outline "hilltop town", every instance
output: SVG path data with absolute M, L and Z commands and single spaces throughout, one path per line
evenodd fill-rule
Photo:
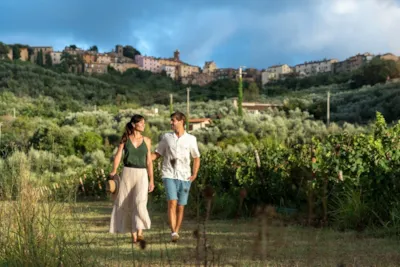
M 206 61 L 203 68 L 189 64 L 181 60 L 179 50 L 174 51 L 173 57 L 159 58 L 152 56 L 141 55 L 139 51 L 129 46 L 134 51 L 128 54 L 124 52 L 126 48 L 121 45 L 117 45 L 111 52 L 99 53 L 95 45 L 88 50 L 84 50 L 73 45 L 67 46 L 61 51 L 54 51 L 52 46 L 42 46 L 5 45 L 0 43 L 0 59 L 6 57 L 11 60 L 16 59 L 23 61 L 30 61 L 37 64 L 50 66 L 59 65 L 64 61 L 68 61 L 67 65 L 70 71 L 77 72 L 104 74 L 108 72 L 109 68 L 122 72 L 132 68 L 149 71 L 153 73 L 164 73 L 172 79 L 177 80 L 186 85 L 198 85 L 202 86 L 214 81 L 222 79 L 229 79 L 236 80 L 239 75 L 239 70 L 235 68 L 218 68 L 214 61 Z M 385 60 L 399 61 L 399 57 L 391 53 L 387 53 L 382 55 L 375 55 L 368 53 L 363 53 L 352 56 L 342 61 L 335 59 L 326 59 L 306 62 L 293 66 L 286 64 L 274 65 L 265 69 L 259 70 L 255 68 L 248 68 L 243 71 L 243 80 L 249 82 L 254 82 L 263 86 L 269 82 L 290 77 L 306 77 L 323 73 L 331 73 L 335 74 L 352 72 L 358 69 L 376 57 Z M 7 51 L 7 53 L 1 53 L 1 51 Z

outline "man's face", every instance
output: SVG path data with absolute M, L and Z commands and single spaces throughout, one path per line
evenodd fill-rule
M 173 119 L 172 117 L 170 122 L 171 126 L 171 129 L 175 131 L 176 130 L 182 129 L 180 128 L 183 127 L 183 120 L 181 121 L 177 120 L 174 116 Z

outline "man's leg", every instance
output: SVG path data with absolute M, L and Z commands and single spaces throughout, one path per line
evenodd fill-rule
M 165 178 L 163 178 L 163 181 L 165 189 L 167 199 L 168 203 L 168 219 L 171 231 L 171 233 L 175 233 L 177 214 L 177 210 L 176 212 L 177 207 L 177 203 L 178 197 L 177 193 L 178 189 L 177 187 L 177 183 L 175 179 Z
M 177 200 L 168 200 L 168 217 L 171 230 L 172 234 L 173 232 L 174 234 L 177 223 Z
M 179 180 L 180 184 L 178 192 L 178 203 L 177 210 L 176 225 L 175 232 L 178 233 L 180 229 L 183 219 L 184 215 L 184 211 L 185 205 L 186 205 L 188 200 L 191 183 L 190 181 L 180 181 Z
M 184 215 L 184 207 L 186 206 L 180 205 L 179 206 L 178 204 L 176 212 L 177 210 L 176 223 L 175 232 L 178 233 L 182 223 Z

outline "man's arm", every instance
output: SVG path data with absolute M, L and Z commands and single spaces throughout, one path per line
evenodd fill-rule
M 193 166 L 192 175 L 189 179 L 193 182 L 197 177 L 200 166 L 200 153 L 198 148 L 196 136 L 195 138 L 194 135 L 191 144 L 190 153 L 193 159 Z
M 158 159 L 159 158 L 163 155 L 164 155 L 166 147 L 166 143 L 163 135 L 156 149 L 155 148 L 155 152 L 151 153 L 151 158 L 153 161 Z
M 162 156 L 158 153 L 156 152 L 152 152 L 154 153 L 151 153 L 151 158 L 153 161 L 156 160 Z
M 198 157 L 193 159 L 193 167 L 192 176 L 188 179 L 193 182 L 197 177 L 200 166 L 200 157 Z

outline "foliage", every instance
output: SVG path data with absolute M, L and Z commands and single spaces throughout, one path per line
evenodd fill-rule
M 277 142 L 261 142 L 248 152 L 232 153 L 211 151 L 202 156 L 203 163 L 199 176 L 202 184 L 211 185 L 216 191 L 217 196 L 226 192 L 237 194 L 240 187 L 246 188 L 248 193 L 247 201 L 248 205 L 258 205 L 262 203 L 268 203 L 278 206 L 282 203 L 300 209 L 306 204 L 310 223 L 317 219 L 330 220 L 342 228 L 363 229 L 371 223 L 378 224 L 391 221 L 393 208 L 390 203 L 398 203 L 397 194 L 400 187 L 397 177 L 399 173 L 400 155 L 399 151 L 400 143 L 400 122 L 391 128 L 386 125 L 382 116 L 378 112 L 373 134 L 350 134 L 346 132 L 339 134 L 331 135 L 326 139 L 313 138 L 312 142 L 287 147 Z M 255 149 L 260 159 L 258 166 Z M 387 203 L 384 207 L 378 203 Z
M 258 101 L 260 97 L 259 93 L 259 89 L 256 83 L 255 82 L 251 82 L 253 83 L 250 83 L 248 88 L 244 91 L 244 99 L 248 101 Z
M 75 144 L 78 150 L 82 148 L 77 144 L 74 143 L 74 137 L 78 134 L 72 128 L 64 127 L 59 127 L 53 124 L 43 126 L 37 129 L 30 140 L 30 143 L 33 148 L 41 150 L 52 151 L 67 156 L 75 154 Z
M 377 57 L 376 57 L 359 69 L 351 73 L 320 73 L 318 74 L 300 78 L 295 75 L 290 75 L 285 78 L 274 81 L 271 81 L 264 86 L 263 91 L 265 95 L 273 96 L 285 94 L 289 91 L 302 90 L 313 87 L 324 86 L 338 84 L 354 89 L 359 88 L 365 85 L 374 85 L 380 83 L 384 83 L 388 78 L 392 79 L 400 77 L 400 63 L 390 60 L 383 60 Z
M 75 147 L 80 153 L 84 154 L 88 152 L 93 152 L 93 151 L 101 149 L 102 145 L 103 145 L 103 141 L 101 136 L 93 132 L 86 132 L 82 134 L 75 137 L 74 140 Z
M 53 64 L 51 56 L 48 52 L 45 56 L 45 63 L 46 67 L 47 67 L 51 68 Z
M 0 62 L 0 92 L 7 91 L 13 92 L 19 97 L 23 97 L 28 96 L 36 98 L 40 96 L 51 97 L 58 105 L 59 109 L 64 110 L 78 111 L 88 107 L 86 105 L 115 105 L 121 107 L 141 102 L 143 104 L 150 105 L 154 103 L 160 103 L 167 104 L 169 101 L 169 93 L 174 92 L 181 95 L 184 100 L 184 93 L 180 86 L 169 78 L 158 75 L 154 75 L 150 72 L 135 69 L 129 70 L 123 74 L 117 73 L 102 75 L 95 75 L 91 77 L 76 75 L 64 72 L 70 71 L 77 72 L 82 70 L 82 58 L 65 53 L 62 55 L 63 63 L 50 69 L 44 69 L 32 64 L 20 65 L 14 63 Z M 179 97 L 174 100 L 179 102 Z M 144 91 L 148 92 L 143 95 Z
M 202 86 L 191 86 L 191 99 L 194 101 L 220 100 L 223 100 L 228 98 L 237 97 L 238 95 L 238 81 L 229 79 L 222 79 L 214 81 L 209 84 Z M 183 97 L 181 101 L 185 99 Z M 173 101 L 176 102 L 178 101 Z
M 387 79 L 400 78 L 400 64 L 392 60 L 383 60 L 378 58 L 374 58 L 374 59 L 360 69 L 360 70 L 356 71 L 352 77 L 352 81 L 351 86 L 353 88 L 358 88 L 364 85 L 374 85 L 378 83 L 384 83 Z
M 5 58 L 9 52 L 9 47 L 5 44 L 1 42 L 0 43 L 0 58 Z
M 131 107 L 138 105 L 169 104 L 169 94 L 173 93 L 174 107 L 178 109 L 179 103 L 186 101 L 186 89 L 169 78 L 136 69 L 132 69 L 122 74 L 118 72 L 113 72 L 103 75 L 95 75 L 91 77 L 56 72 L 68 71 L 69 65 L 78 66 L 74 58 L 59 66 L 55 66 L 51 69 L 44 69 L 31 64 L 20 65 L 15 63 L 0 62 L 0 91 L 9 91 L 14 93 L 19 97 L 29 96 L 36 99 L 44 96 L 58 104 L 56 110 L 80 111 L 103 105 L 113 106 L 115 113 L 118 109 Z M 291 110 L 297 107 L 312 114 L 315 119 L 324 120 L 326 116 L 326 92 L 331 90 L 331 121 L 341 123 L 348 122 L 365 124 L 374 119 L 374 111 L 380 111 L 390 123 L 400 116 L 398 105 L 400 88 L 397 83 L 389 83 L 385 85 L 376 85 L 372 87 L 365 87 L 358 89 L 350 89 L 345 85 L 322 86 L 288 93 L 284 96 L 269 97 L 264 99 L 260 96 L 260 101 L 267 101 L 271 103 L 285 103 L 286 110 Z M 238 81 L 229 80 L 219 80 L 203 87 L 193 86 L 191 90 L 191 98 L 194 102 L 224 99 L 237 96 Z M 55 112 L 53 108 L 44 108 L 44 113 L 51 114 Z M 36 109 L 31 106 L 30 110 Z M 208 113 L 203 111 L 202 115 Z
M 137 55 L 141 55 L 140 51 L 139 51 L 133 47 L 129 45 L 127 45 L 123 47 L 123 56 L 133 59 L 135 59 L 136 54 Z
M 97 54 L 98 50 L 98 47 L 95 45 L 94 45 L 90 47 L 89 50 L 90 51 L 96 52 Z
M 78 54 L 74 55 L 67 52 L 63 52 L 61 56 L 61 60 L 62 62 L 60 68 L 61 66 L 61 70 L 63 70 L 67 72 L 77 73 L 81 73 L 83 72 L 84 62 L 82 55 Z
M 243 99 L 243 83 L 242 78 L 243 77 L 239 76 L 239 80 L 238 93 L 238 98 L 237 102 L 238 106 L 238 114 L 239 116 L 243 116 L 243 109 L 242 105 Z
M 20 49 L 18 45 L 13 45 L 15 46 L 12 46 L 13 55 L 13 59 L 16 60 L 20 59 Z
M 374 119 L 376 110 L 382 113 L 389 123 L 395 122 L 400 116 L 400 110 L 397 104 L 399 100 L 400 90 L 399 82 L 388 82 L 385 84 L 377 84 L 373 86 L 365 86 L 358 89 L 350 89 L 342 85 L 335 85 L 315 87 L 303 90 L 286 93 L 284 96 L 279 96 L 269 97 L 268 100 L 271 103 L 283 103 L 286 110 L 291 110 L 297 107 L 304 111 L 308 111 L 316 120 L 326 120 L 327 92 L 331 91 L 330 104 L 330 108 L 331 120 L 340 124 L 347 122 L 361 124 L 367 124 Z
M 313 120 L 309 114 L 298 109 L 289 111 L 273 110 L 255 116 L 245 112 L 243 118 L 237 116 L 230 100 L 222 102 L 193 103 L 192 114 L 199 116 L 211 116 L 214 120 L 213 125 L 193 132 L 199 141 L 202 152 L 202 164 L 198 180 L 200 192 L 207 184 L 213 187 L 219 200 L 215 204 L 215 213 L 226 205 L 234 205 L 226 214 L 232 217 L 236 212 L 237 197 L 242 187 L 248 191 L 243 208 L 245 213 L 249 213 L 255 206 L 266 203 L 278 206 L 288 206 L 309 213 L 309 223 L 319 219 L 330 221 L 341 227 L 362 229 L 371 224 L 391 223 L 395 207 L 389 204 L 384 207 L 376 203 L 398 203 L 395 192 L 400 186 L 396 179 L 400 165 L 399 144 L 399 124 L 388 126 L 382 115 L 378 113 L 374 124 L 369 128 L 360 128 L 347 124 L 342 127 L 333 124 L 327 129 L 323 122 Z M 90 111 L 70 113 L 51 119 L 20 117 L 3 125 L 3 148 L 13 143 L 19 145 L 8 147 L 8 152 L 17 146 L 28 153 L 28 162 L 32 163 L 32 176 L 40 183 L 73 180 L 77 184 L 81 176 L 83 186 L 78 192 L 79 197 L 105 197 L 104 181 L 98 169 L 110 170 L 113 153 L 123 131 L 124 125 L 134 113 L 144 114 L 149 111 L 132 109 L 113 114 L 103 111 Z M 169 106 L 156 105 L 160 113 L 159 117 L 146 117 L 146 135 L 153 138 L 153 150 L 161 134 L 168 129 Z M 12 103 L 17 103 L 11 93 L 4 93 L 1 98 Z M 1 165 L 22 155 L 9 153 Z M 153 197 L 162 200 L 162 190 Z M 184 104 L 176 104 L 177 109 L 184 110 Z M 155 179 L 160 183 L 159 169 Z M 343 181 L 337 178 L 342 172 Z M 256 149 L 260 161 L 257 163 Z
M 71 74 L 59 73 L 33 65 L 20 65 L 4 62 L 0 62 L 0 92 L 8 91 L 12 92 L 19 97 L 24 97 L 43 98 L 47 97 L 58 103 L 56 109 L 79 111 L 86 107 L 86 105 L 95 105 L 115 103 L 120 96 L 119 104 L 136 102 L 135 88 L 127 88 L 123 86 L 117 86 L 104 82 L 92 77 L 79 76 Z M 76 64 L 67 60 L 64 64 L 68 69 L 68 64 Z M 51 113 L 51 108 L 45 112 Z M 121 99 L 120 95 L 124 96 L 124 100 Z
M 352 73 L 342 73 L 338 74 L 328 73 L 318 73 L 320 74 L 313 75 L 306 77 L 301 78 L 294 75 L 286 77 L 285 79 L 276 80 L 271 81 L 264 86 L 263 91 L 266 94 L 270 96 L 279 95 L 285 94 L 286 92 L 306 89 L 312 87 L 325 86 L 333 84 L 344 84 L 348 82 L 351 78 Z
M 42 49 L 40 49 L 36 56 L 36 64 L 43 67 L 44 65 L 44 57 Z
M 208 117 L 213 119 L 212 126 L 191 132 L 197 137 L 202 154 L 202 165 L 198 179 L 198 188 L 190 194 L 200 194 L 208 185 L 214 187 L 216 200 L 214 212 L 225 210 L 227 216 L 234 216 L 238 211 L 239 194 L 243 188 L 248 191 L 242 207 L 247 215 L 259 205 L 268 203 L 276 206 L 291 207 L 308 214 L 308 223 L 319 221 L 334 223 L 341 228 L 352 228 L 361 230 L 370 225 L 395 225 L 399 205 L 398 192 L 400 185 L 397 178 L 400 170 L 399 139 L 400 125 L 394 121 L 399 114 L 396 104 L 399 92 L 398 84 L 393 83 L 350 90 L 342 86 L 319 87 L 290 93 L 286 99 L 276 97 L 269 100 L 284 103 L 284 109 L 271 109 L 258 114 L 252 114 L 243 109 L 243 117 L 237 116 L 232 100 L 191 102 L 191 117 Z M 7 198 L 18 197 L 17 186 L 10 186 L 13 177 L 19 176 L 21 169 L 15 168 L 11 174 L 4 171 L 12 165 L 18 166 L 17 161 L 27 162 L 26 169 L 31 172 L 32 182 L 39 185 L 63 182 L 78 185 L 77 197 L 89 197 L 102 198 L 106 196 L 104 188 L 105 173 L 110 169 L 113 154 L 127 122 L 133 114 L 138 113 L 146 116 L 146 135 L 153 139 L 153 149 L 157 145 L 160 135 L 169 129 L 169 107 L 158 103 L 169 102 L 169 91 L 184 99 L 185 91 L 171 79 L 139 70 L 130 70 L 123 74 L 115 73 L 92 77 L 61 73 L 28 64 L 0 62 L 0 101 L 2 129 L 0 171 L 5 174 L 0 178 L 1 192 L 12 192 Z M 340 124 L 332 123 L 328 129 L 323 122 L 315 119 L 325 116 L 326 92 L 329 88 L 332 94 L 332 116 L 334 120 L 366 122 L 364 118 L 375 119 L 373 123 L 362 127 L 346 123 Z M 237 81 L 222 80 L 211 84 L 211 88 L 226 85 L 234 85 L 232 95 L 237 93 Z M 155 168 L 158 189 L 153 198 L 163 202 L 159 169 Z M 173 105 L 176 110 L 186 110 L 186 104 L 178 101 Z M 218 98 L 223 96 L 205 89 L 205 94 Z M 381 108 L 384 112 L 371 116 L 371 112 Z M 131 102 L 151 104 L 147 108 Z M 194 96 L 200 99 L 199 88 Z M 17 117 L 12 116 L 15 107 Z M 140 94 L 145 89 L 147 94 Z
M 75 185 L 64 183 L 61 188 L 57 182 L 52 185 L 39 186 L 34 180 L 30 171 L 33 164 L 24 153 L 17 152 L 8 159 L 6 164 L 0 164 L 3 176 L 0 182 L 0 218 L 0 265 L 9 266 L 54 266 L 89 265 L 97 265 L 96 260 L 87 258 L 85 252 L 90 246 L 87 242 L 82 224 L 73 222 L 78 222 L 79 218 L 74 216 L 72 199 Z

